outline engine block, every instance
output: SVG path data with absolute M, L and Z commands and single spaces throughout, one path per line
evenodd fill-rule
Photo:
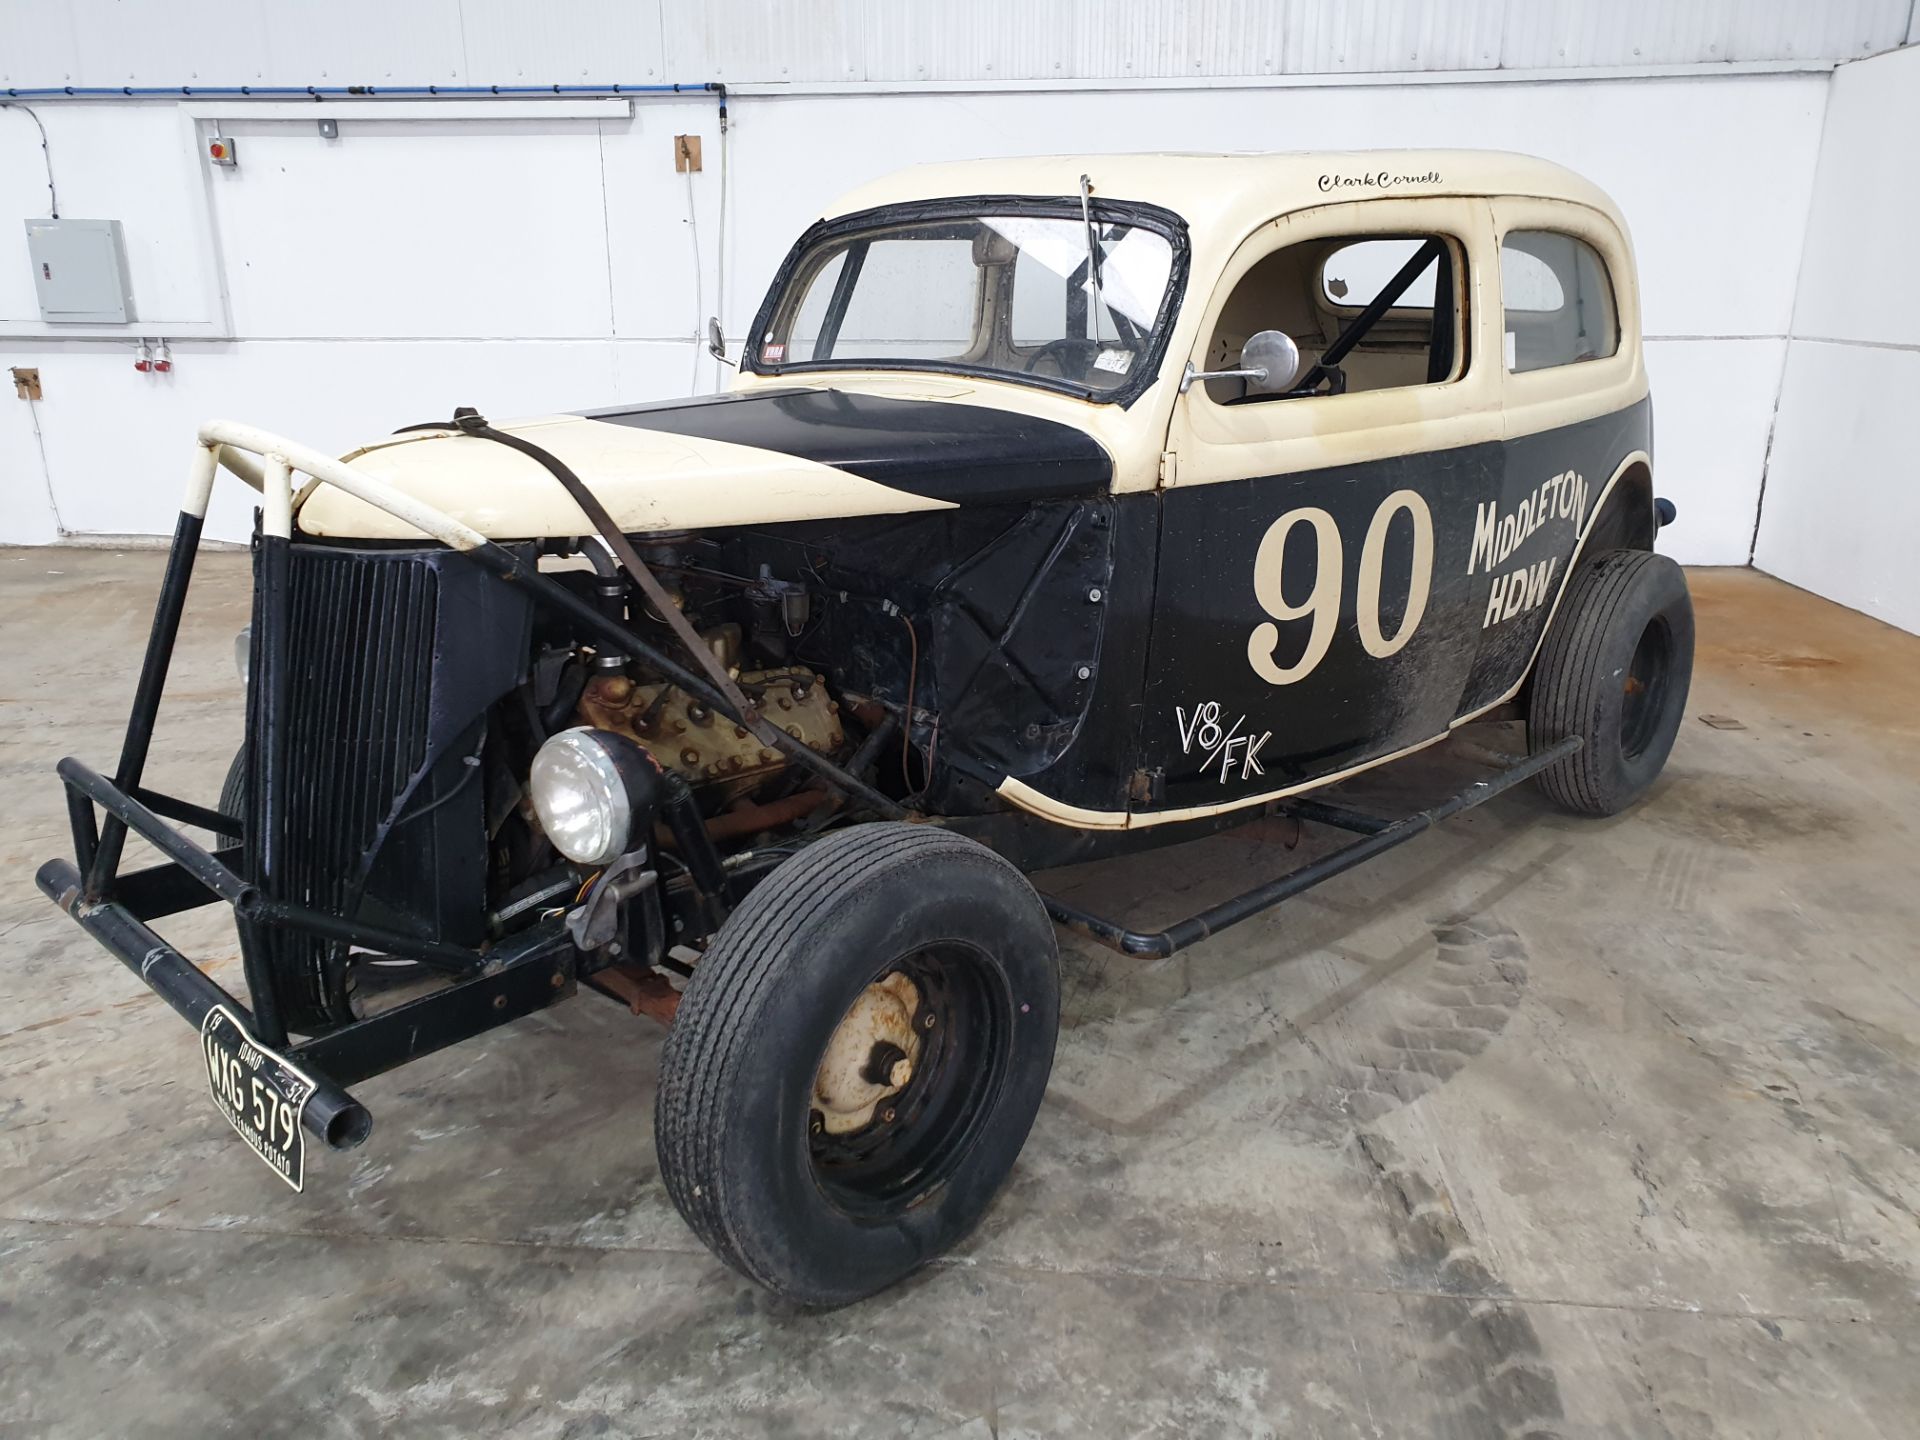
M 578 714 L 584 724 L 629 735 L 650 751 L 663 767 L 676 771 L 695 786 L 725 785 L 729 791 L 742 794 L 786 767 L 786 757 L 676 685 L 639 683 L 624 675 L 605 675 L 592 680 L 582 695 Z M 838 705 L 829 694 L 823 677 L 802 666 L 739 673 L 738 684 L 757 703 L 763 717 L 815 750 L 832 754 L 846 743 Z

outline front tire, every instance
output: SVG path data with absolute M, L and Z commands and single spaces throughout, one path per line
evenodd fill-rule
M 1530 752 L 1536 753 L 1572 734 L 1582 737 L 1583 748 L 1539 774 L 1536 784 L 1557 804 L 1576 813 L 1612 816 L 1633 803 L 1650 787 L 1666 762 L 1685 711 L 1694 649 L 1694 618 L 1684 574 L 1671 559 L 1647 551 L 1615 550 L 1602 553 L 1571 581 L 1538 658 L 1529 701 L 1527 729 Z
M 777 1294 L 808 1305 L 836 1306 L 876 1293 L 947 1250 L 972 1230 L 1011 1172 L 1046 1089 L 1058 1028 L 1057 944 L 1039 897 L 1018 870 L 985 847 L 938 829 L 898 822 L 853 826 L 809 846 L 756 887 L 722 927 L 687 986 L 663 1053 L 655 1119 L 659 1166 L 675 1206 L 718 1259 Z
M 244 822 L 247 812 L 248 779 L 247 774 L 247 750 L 244 743 L 234 757 L 224 778 L 217 807 L 221 814 Z M 216 837 L 217 848 L 230 848 L 242 844 L 240 835 L 222 834 Z

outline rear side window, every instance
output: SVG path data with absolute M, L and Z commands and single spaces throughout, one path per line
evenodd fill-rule
M 1609 357 L 1617 353 L 1619 342 L 1617 311 L 1611 282 L 1602 258 L 1589 244 L 1571 235 L 1548 231 L 1512 231 L 1502 241 L 1501 266 L 1507 367 L 1512 372 L 1525 372 Z
M 1420 238 L 1366 239 L 1347 244 L 1332 253 L 1322 265 L 1321 291 L 1330 307 L 1356 309 L 1367 306 L 1422 246 Z M 1394 308 L 1433 308 L 1436 271 L 1431 267 L 1422 272 L 1394 302 Z

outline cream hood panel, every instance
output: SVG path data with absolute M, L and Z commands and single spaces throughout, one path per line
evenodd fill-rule
M 624 532 L 635 533 L 952 509 L 953 503 L 895 489 L 815 461 L 756 447 L 569 416 L 553 416 L 504 423 L 496 427 L 541 445 L 570 467 L 594 492 Z M 592 528 L 558 481 L 540 463 L 506 446 L 445 429 L 412 433 L 348 454 L 346 462 L 497 540 L 579 535 Z M 419 539 L 412 526 L 324 484 L 313 485 L 297 510 L 297 528 L 308 535 L 364 539 Z

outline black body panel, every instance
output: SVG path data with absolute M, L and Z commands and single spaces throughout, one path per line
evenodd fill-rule
M 1282 476 L 1177 488 L 1166 492 L 1139 764 L 1166 774 L 1165 792 L 1140 810 L 1208 806 L 1301 785 L 1430 740 L 1456 719 L 1498 702 L 1523 679 L 1568 573 L 1578 535 L 1594 514 L 1607 482 L 1631 452 L 1650 447 L 1650 406 L 1644 401 L 1621 412 L 1526 437 Z M 1322 557 L 1338 559 L 1337 617 L 1317 660 L 1310 660 L 1312 615 L 1287 618 L 1274 609 L 1305 608 L 1320 582 Z M 1334 536 L 1303 520 L 1287 530 L 1275 572 L 1286 577 L 1264 606 L 1255 583 L 1256 558 L 1275 521 L 1307 510 L 1326 516 Z M 1418 496 L 1431 521 L 1430 584 L 1416 624 L 1406 627 L 1416 565 L 1415 526 L 1400 493 Z M 1377 610 L 1368 644 L 1357 611 L 1374 527 L 1372 583 Z M 1256 649 L 1280 672 L 1300 671 L 1280 684 L 1257 673 L 1249 653 Z M 1037 787 L 1060 800 L 1074 787 L 1049 774 Z
M 1147 760 L 1167 770 L 1167 805 L 1179 808 L 1296 785 L 1441 731 L 1458 711 L 1461 686 L 1480 640 L 1472 585 L 1445 581 L 1448 556 L 1467 554 L 1476 505 L 1498 490 L 1500 446 L 1488 444 L 1290 475 L 1173 489 L 1167 493 L 1144 738 Z M 1426 501 L 1434 530 L 1435 578 L 1414 641 L 1384 660 L 1368 655 L 1357 638 L 1355 570 L 1368 525 L 1389 495 L 1412 489 Z M 1339 611 L 1330 642 L 1317 665 L 1307 656 L 1311 619 L 1273 620 L 1254 592 L 1256 554 L 1270 525 L 1287 512 L 1311 508 L 1330 514 L 1341 539 Z M 1382 561 L 1383 632 L 1394 633 L 1403 617 L 1413 551 L 1405 516 L 1388 530 Z M 1320 578 L 1316 532 L 1303 522 L 1286 535 L 1281 567 L 1287 601 L 1302 604 Z M 1252 632 L 1266 622 L 1278 633 L 1270 652 L 1278 667 L 1310 667 L 1291 684 L 1274 685 L 1255 672 L 1248 658 Z M 1389 593 L 1401 602 L 1387 614 Z
M 1569 470 L 1578 476 L 1587 498 L 1587 518 L 1592 519 L 1602 491 L 1623 460 L 1636 449 L 1652 453 L 1651 400 L 1607 416 L 1510 440 L 1501 447 L 1503 471 L 1499 501 L 1501 517 L 1514 512 L 1546 479 Z M 1459 707 L 1464 713 L 1492 704 L 1516 683 L 1518 672 L 1530 664 L 1544 633 L 1549 607 L 1542 605 L 1483 629 L 1481 643 Z M 1570 578 L 1571 522 L 1552 513 L 1494 569 L 1505 572 L 1558 557 L 1550 589 L 1556 597 Z M 1627 538 L 1627 529 L 1610 525 L 1603 516 L 1600 523 L 1615 544 Z M 1476 579 L 1476 593 L 1484 616 L 1490 582 Z M 1617 496 L 1610 503 L 1626 504 L 1625 497 Z M 1650 531 L 1643 543 L 1652 548 Z M 1590 540 L 1587 555 L 1597 548 Z
M 1076 427 L 988 406 L 884 397 L 828 389 L 767 391 L 588 412 L 587 419 L 750 446 L 825 464 L 908 493 L 967 506 L 1100 495 L 1108 488 L 1113 466 L 1102 446 Z

